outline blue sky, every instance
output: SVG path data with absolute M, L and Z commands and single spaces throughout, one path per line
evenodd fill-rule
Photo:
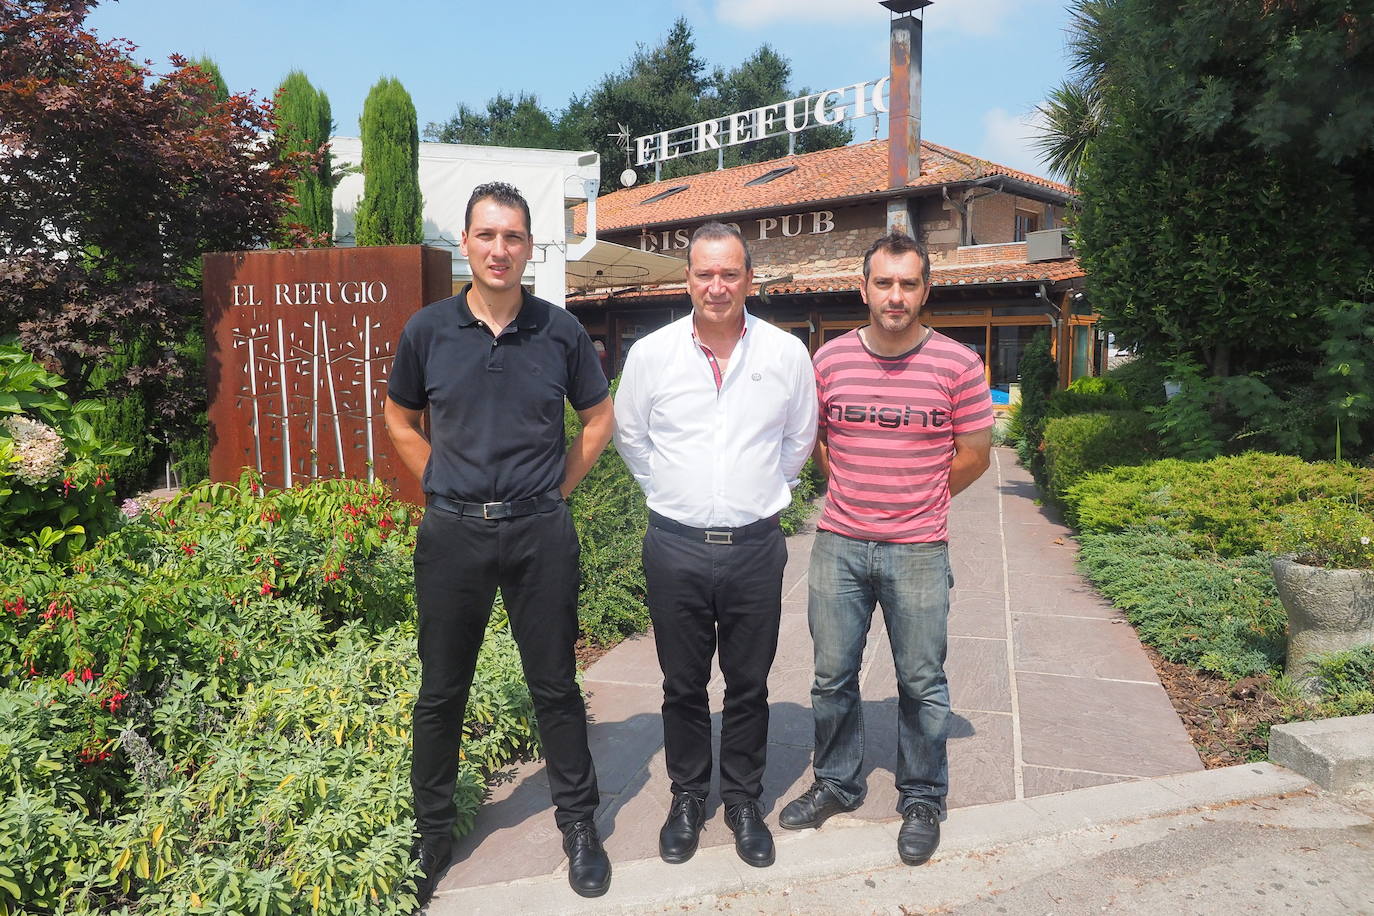
M 171 53 L 215 58 L 232 90 L 270 94 L 289 70 L 297 67 L 329 95 L 339 135 L 356 135 L 358 115 L 369 87 L 381 76 L 398 77 L 414 98 L 421 125 L 449 117 L 461 101 L 477 107 L 498 92 L 533 92 L 545 106 L 557 108 L 627 60 L 637 44 L 656 44 L 680 14 L 692 25 L 700 55 L 712 66 L 733 67 L 766 41 L 793 63 L 794 84 L 816 91 L 878 78 L 887 73 L 888 12 L 874 0 L 590 0 L 581 3 L 408 0 L 394 4 L 341 0 L 326 4 L 296 0 L 105 0 L 87 21 L 102 38 L 126 37 L 162 72 Z M 1043 174 L 1027 139 L 1034 107 L 1065 77 L 1064 32 L 1068 19 L 1064 0 L 938 0 L 925 10 L 923 138 L 1002 163 Z M 872 120 L 857 123 L 856 134 L 871 136 Z

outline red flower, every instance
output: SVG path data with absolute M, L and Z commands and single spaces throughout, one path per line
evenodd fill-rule
M 269 580 L 264 579 L 260 590 L 260 595 L 269 595 L 272 591 L 272 586 Z
M 27 607 L 23 595 L 13 600 L 4 600 L 4 606 L 5 610 L 11 612 L 17 617 L 22 617 L 26 611 Z
M 128 694 L 125 692 L 115 692 L 108 698 L 102 701 L 101 706 L 112 714 L 117 714 L 122 706 L 122 702 L 127 698 Z
M 188 556 L 193 556 L 196 552 L 198 548 L 198 544 L 193 542 L 192 543 L 180 545 L 180 549 Z
M 74 670 L 69 670 L 62 675 L 69 685 L 75 682 L 77 675 Z

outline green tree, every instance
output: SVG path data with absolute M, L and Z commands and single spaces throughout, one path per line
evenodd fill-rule
M 386 76 L 375 84 L 366 98 L 361 118 L 362 166 L 365 180 L 363 197 L 359 205 L 356 220 L 356 241 L 358 245 L 418 244 L 423 240 L 422 205 L 418 174 L 418 125 L 415 107 L 409 94 L 398 80 Z
M 484 112 L 461 103 L 455 114 L 446 121 L 439 123 L 431 122 L 425 127 L 424 135 L 427 140 L 448 143 L 551 149 L 562 148 L 562 139 L 556 117 L 541 107 L 535 96 L 522 92 L 515 97 L 500 93 L 488 102 Z
M 212 98 L 215 103 L 221 103 L 227 101 L 230 95 L 227 84 L 217 63 L 207 55 L 190 61 L 191 65 L 197 68 L 210 80 L 213 87 L 213 93 Z
M 332 116 L 327 95 L 314 87 L 303 72 L 294 69 L 287 76 L 277 91 L 277 132 L 281 142 L 283 158 L 293 157 L 309 164 L 292 188 L 296 202 L 283 219 L 283 225 L 298 224 L 324 244 L 328 244 L 333 228 L 332 194 L 334 183 L 329 140 L 332 130 Z

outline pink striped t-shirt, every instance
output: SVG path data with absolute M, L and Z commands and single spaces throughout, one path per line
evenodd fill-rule
M 992 402 L 981 359 L 968 348 L 933 330 L 919 346 L 897 358 L 871 354 L 854 330 L 822 346 L 813 358 L 819 397 L 819 426 L 829 445 L 830 486 L 818 527 L 857 539 L 905 543 L 947 541 L 948 479 L 954 436 L 985 430 L 993 424 Z

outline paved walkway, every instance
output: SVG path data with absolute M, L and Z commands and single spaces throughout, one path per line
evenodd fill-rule
M 991 471 L 955 501 L 950 525 L 955 587 L 950 618 L 949 675 L 956 724 L 950 742 L 951 810 L 1018 800 L 1075 789 L 1201 770 L 1201 763 L 1130 626 L 1075 573 L 1072 533 L 1036 501 L 1036 489 L 1009 449 L 995 449 Z M 662 753 L 661 682 L 651 633 L 619 645 L 586 671 L 591 743 L 603 799 L 597 821 L 613 864 L 657 858 L 657 835 L 670 800 Z M 445 891 L 560 873 L 566 866 L 541 763 L 516 766 L 481 809 L 473 832 L 462 841 L 432 911 L 441 906 Z M 811 714 L 808 702 L 813 660 L 806 618 L 807 568 L 810 533 L 790 538 L 779 652 L 770 680 L 772 719 L 763 801 L 771 824 L 781 806 L 810 783 Z M 868 746 L 868 797 L 851 818 L 872 822 L 895 819 L 896 691 L 893 667 L 880 613 L 875 613 L 862 679 Z M 704 848 L 732 843 L 716 798 L 711 798 Z M 718 672 L 711 684 L 713 708 L 719 711 L 723 688 Z M 692 863 L 674 867 L 689 881 Z

